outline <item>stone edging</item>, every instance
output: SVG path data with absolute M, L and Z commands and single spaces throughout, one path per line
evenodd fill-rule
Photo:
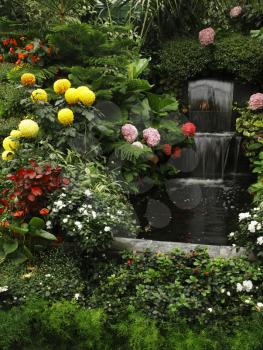
M 197 247 L 207 249 L 208 253 L 210 257 L 219 257 L 228 258 L 240 256 L 245 256 L 246 252 L 244 248 L 242 248 L 237 252 L 236 248 L 229 246 L 223 246 L 209 245 L 186 243 L 175 242 L 159 241 L 148 240 L 142 239 L 135 239 L 119 237 L 115 237 L 112 244 L 111 250 L 115 251 L 119 251 L 127 249 L 137 253 L 142 253 L 147 249 L 154 253 L 158 252 L 167 253 L 174 249 L 178 248 L 184 252 L 189 252 L 196 249 Z

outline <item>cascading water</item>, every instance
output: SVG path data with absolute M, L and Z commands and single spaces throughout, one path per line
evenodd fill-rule
M 238 176 L 241 138 L 232 130 L 232 107 L 234 86 L 232 82 L 221 81 L 210 79 L 189 82 L 188 89 L 189 111 L 189 120 L 195 124 L 197 129 L 193 144 L 183 149 L 181 157 L 176 159 L 170 158 L 169 162 L 181 171 L 180 177 L 166 181 L 166 192 L 161 192 L 157 189 L 150 192 L 148 196 L 144 196 L 141 201 L 136 200 L 137 213 L 145 212 L 144 225 L 150 224 L 151 228 L 150 233 L 145 234 L 141 237 L 161 240 L 213 244 L 227 244 L 227 235 L 237 228 L 238 219 L 238 213 L 247 207 L 250 199 L 247 190 L 250 179 L 245 176 Z

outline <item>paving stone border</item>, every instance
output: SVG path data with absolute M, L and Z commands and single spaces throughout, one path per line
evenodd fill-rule
M 247 256 L 246 252 L 244 248 L 241 248 L 238 252 L 235 247 L 229 246 L 205 245 L 201 244 L 183 243 L 178 242 L 158 241 L 149 240 L 141 239 L 135 239 L 119 237 L 115 237 L 112 244 L 111 250 L 115 251 L 119 251 L 127 249 L 137 253 L 142 253 L 147 249 L 153 252 L 158 252 L 167 253 L 174 249 L 178 248 L 185 252 L 189 252 L 196 249 L 198 247 L 207 249 L 210 257 L 221 257 L 228 258 L 240 256 Z

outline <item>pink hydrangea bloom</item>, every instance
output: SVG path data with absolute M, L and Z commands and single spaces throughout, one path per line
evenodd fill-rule
M 230 11 L 230 17 L 232 18 L 237 17 L 241 14 L 242 10 L 242 7 L 240 6 L 235 6 L 237 7 L 233 7 Z
M 215 32 L 213 28 L 211 27 L 209 27 L 204 29 L 199 32 L 199 40 L 201 44 L 201 45 L 206 46 L 214 43 Z
M 132 143 L 135 141 L 138 135 L 138 132 L 136 127 L 131 124 L 125 124 L 124 126 L 123 124 L 121 131 L 124 138 L 127 142 Z
M 252 111 L 253 110 L 263 109 L 263 94 L 261 93 L 257 93 L 252 95 L 251 94 L 249 101 L 249 107 Z
M 157 129 L 153 128 L 148 128 L 143 131 L 143 136 L 146 142 L 149 147 L 154 147 L 159 144 L 161 138 L 159 133 Z

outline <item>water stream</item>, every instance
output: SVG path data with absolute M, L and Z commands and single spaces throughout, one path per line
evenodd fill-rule
M 238 213 L 249 208 L 250 199 L 247 189 L 252 179 L 247 173 L 240 170 L 239 162 L 240 158 L 241 137 L 237 136 L 232 128 L 233 123 L 232 116 L 232 109 L 234 86 L 232 82 L 221 81 L 210 79 L 204 79 L 188 83 L 188 95 L 190 111 L 188 119 L 198 127 L 193 144 L 183 150 L 180 158 L 169 160 L 181 173 L 179 178 L 171 179 L 166 182 L 166 191 L 161 191 L 155 188 L 145 195 L 137 196 L 135 207 L 144 230 L 141 237 L 151 239 L 211 244 L 228 244 L 227 235 L 238 227 Z

